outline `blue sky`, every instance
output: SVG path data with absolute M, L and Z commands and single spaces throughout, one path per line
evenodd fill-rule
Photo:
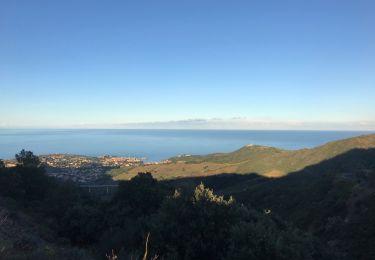
M 28 1 L 6 0 L 0 2 L 0 127 L 87 127 L 122 128 L 133 127 L 172 128 L 178 125 L 185 128 L 296 129 L 375 129 L 375 1 L 224 1 L 220 0 L 96 1 Z

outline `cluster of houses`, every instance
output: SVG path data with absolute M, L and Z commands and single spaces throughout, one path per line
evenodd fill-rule
M 160 160 L 162 161 L 154 162 L 144 162 L 143 165 L 153 165 L 168 164 L 172 162 L 169 160 Z
M 47 173 L 51 176 L 65 180 L 71 180 L 80 183 L 88 183 L 93 182 L 105 176 L 105 173 L 110 169 L 124 167 L 138 166 L 143 162 L 141 158 L 131 157 L 120 157 L 107 155 L 99 157 L 91 157 L 75 155 L 57 154 L 50 154 L 52 155 L 41 156 L 41 162 L 46 165 Z
M 77 155 L 63 154 L 51 154 L 49 155 L 43 155 L 39 157 L 42 164 L 45 165 L 48 175 L 65 180 L 69 180 L 80 183 L 90 183 L 104 177 L 107 171 L 114 168 L 127 167 L 135 167 L 141 165 L 153 165 L 168 164 L 172 162 L 169 160 L 164 160 L 157 162 L 144 162 L 145 158 L 129 157 L 122 157 L 106 155 L 98 157 L 93 157 Z M 5 160 L 4 162 L 6 167 L 16 167 L 16 160 Z
M 134 166 L 141 164 L 143 162 L 143 158 L 131 157 L 121 157 L 105 155 L 105 156 L 98 157 L 98 158 L 100 162 L 103 166 L 108 166 L 113 167 L 120 166 L 118 167 L 125 166 L 127 167 Z

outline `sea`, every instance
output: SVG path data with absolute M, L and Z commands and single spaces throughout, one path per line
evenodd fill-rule
M 145 161 L 158 161 L 178 155 L 200 155 L 221 152 L 230 152 L 249 144 L 253 144 L 276 147 L 289 150 L 315 147 L 331 141 L 372 133 L 364 131 L 300 131 L 252 130 L 161 130 L 109 129 L 0 129 L 0 159 L 12 159 L 22 149 L 29 150 L 38 155 L 58 153 L 94 156 L 100 156 L 105 155 L 138 157 L 145 158 Z

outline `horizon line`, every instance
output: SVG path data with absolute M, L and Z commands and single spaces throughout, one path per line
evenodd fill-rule
M 274 129 L 266 129 L 268 128 L 260 129 L 250 128 L 246 129 L 242 128 L 100 128 L 92 127 L 94 128 L 74 127 L 0 127 L 0 130 L 158 130 L 185 131 L 189 130 L 190 131 L 324 131 L 328 132 L 332 131 L 337 132 L 337 131 L 342 132 L 375 132 L 375 129 L 319 129 L 315 128 L 309 129 L 291 129 L 293 128 L 287 129 L 280 128 Z

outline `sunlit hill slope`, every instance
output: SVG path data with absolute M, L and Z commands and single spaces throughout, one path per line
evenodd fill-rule
M 170 158 L 171 163 L 167 164 L 151 165 L 142 166 L 131 168 L 124 168 L 113 170 L 111 173 L 116 180 L 120 180 L 129 179 L 134 176 L 139 172 L 150 172 L 158 179 L 167 179 L 183 177 L 190 177 L 207 176 L 225 173 L 241 173 L 239 174 L 254 173 L 268 177 L 280 177 L 302 169 L 310 165 L 313 165 L 341 154 L 356 148 L 362 148 L 366 149 L 375 147 L 375 134 L 371 134 L 332 142 L 311 149 L 291 150 L 285 150 L 276 148 L 257 145 L 247 145 L 236 151 L 229 153 L 224 153 L 212 154 L 201 156 L 182 156 Z

